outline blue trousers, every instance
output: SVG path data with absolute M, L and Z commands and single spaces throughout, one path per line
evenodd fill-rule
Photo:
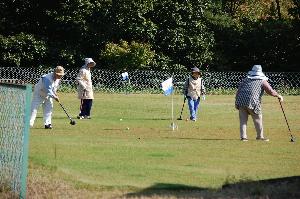
M 190 114 L 190 119 L 192 120 L 196 120 L 197 118 L 198 106 L 199 108 L 200 102 L 200 96 L 199 98 L 195 100 L 190 97 L 187 97 L 188 103 Z
M 81 99 L 80 113 L 79 116 L 90 116 L 91 109 L 93 101 L 93 99 Z

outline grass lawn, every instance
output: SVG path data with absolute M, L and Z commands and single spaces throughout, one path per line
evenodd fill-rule
M 269 138 L 270 142 L 257 141 L 252 119 L 249 117 L 248 130 L 249 142 L 240 142 L 239 137 L 239 128 L 238 113 L 234 108 L 234 96 L 210 96 L 201 104 L 198 122 L 184 121 L 175 121 L 179 129 L 174 131 L 169 127 L 171 123 L 171 97 L 160 95 L 136 94 L 107 94 L 97 93 L 93 104 L 91 120 L 76 120 L 76 125 L 72 126 L 61 108 L 55 103 L 53 118 L 53 130 L 43 130 L 42 115 L 42 110 L 40 109 L 34 128 L 31 129 L 30 136 L 28 189 L 28 198 L 175 198 L 180 197 L 193 198 L 231 198 L 262 197 L 279 198 L 284 197 L 295 198 L 300 197 L 300 144 L 296 142 L 291 144 L 286 124 L 277 99 L 269 96 L 264 96 L 263 101 L 264 124 L 265 136 Z M 299 137 L 300 125 L 300 96 L 286 96 L 283 104 L 293 134 Z M 75 93 L 61 94 L 61 100 L 68 112 L 75 118 L 78 113 L 79 103 Z M 183 100 L 182 96 L 174 95 L 174 112 L 175 120 L 179 115 Z M 187 104 L 183 113 L 183 119 L 188 118 Z

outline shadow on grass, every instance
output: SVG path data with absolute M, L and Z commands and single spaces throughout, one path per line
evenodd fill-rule
M 300 176 L 294 176 L 292 177 L 288 177 L 272 179 L 264 180 L 257 181 L 245 180 L 239 182 L 231 183 L 227 183 L 219 189 L 213 189 L 197 187 L 190 186 L 179 184 L 173 184 L 157 183 L 152 186 L 134 193 L 129 193 L 123 196 L 126 198 L 190 198 L 199 198 L 205 199 L 211 198 L 215 199 L 224 198 L 230 199 L 237 198 L 273 199 L 279 199 L 286 198 L 293 199 L 300 198 Z
M 127 121 L 125 120 L 130 121 L 146 121 L 144 120 L 151 121 L 163 121 L 170 120 L 171 122 L 171 119 L 169 118 L 126 118 L 123 120 Z
M 236 141 L 240 139 L 233 139 L 217 138 L 193 138 L 185 137 L 187 138 L 183 137 L 161 137 L 167 139 L 172 139 L 187 140 L 198 140 L 211 141 L 209 140 L 214 141 L 223 140 L 227 141 L 225 140 L 229 141 L 236 140 Z

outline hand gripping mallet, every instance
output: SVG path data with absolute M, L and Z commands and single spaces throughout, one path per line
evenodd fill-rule
M 69 115 L 62 104 L 59 102 L 58 102 L 66 114 L 69 119 L 70 119 L 70 123 L 71 125 L 75 125 L 76 123 Z
M 286 116 L 281 102 L 280 99 L 278 99 L 283 113 L 286 123 L 288 127 L 289 132 L 291 137 L 291 141 L 290 139 L 291 142 L 295 142 L 296 140 L 295 136 L 294 138 L 293 136 L 290 129 Z
M 181 111 L 180 116 L 177 120 L 182 120 L 182 115 L 185 104 L 186 100 L 186 96 L 184 96 L 184 100 Z

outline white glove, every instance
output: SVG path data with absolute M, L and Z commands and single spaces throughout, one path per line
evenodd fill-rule
M 283 103 L 283 97 L 280 95 L 277 96 L 281 103 L 282 101 Z
M 204 94 L 202 97 L 203 102 L 204 101 L 206 100 L 206 96 Z

